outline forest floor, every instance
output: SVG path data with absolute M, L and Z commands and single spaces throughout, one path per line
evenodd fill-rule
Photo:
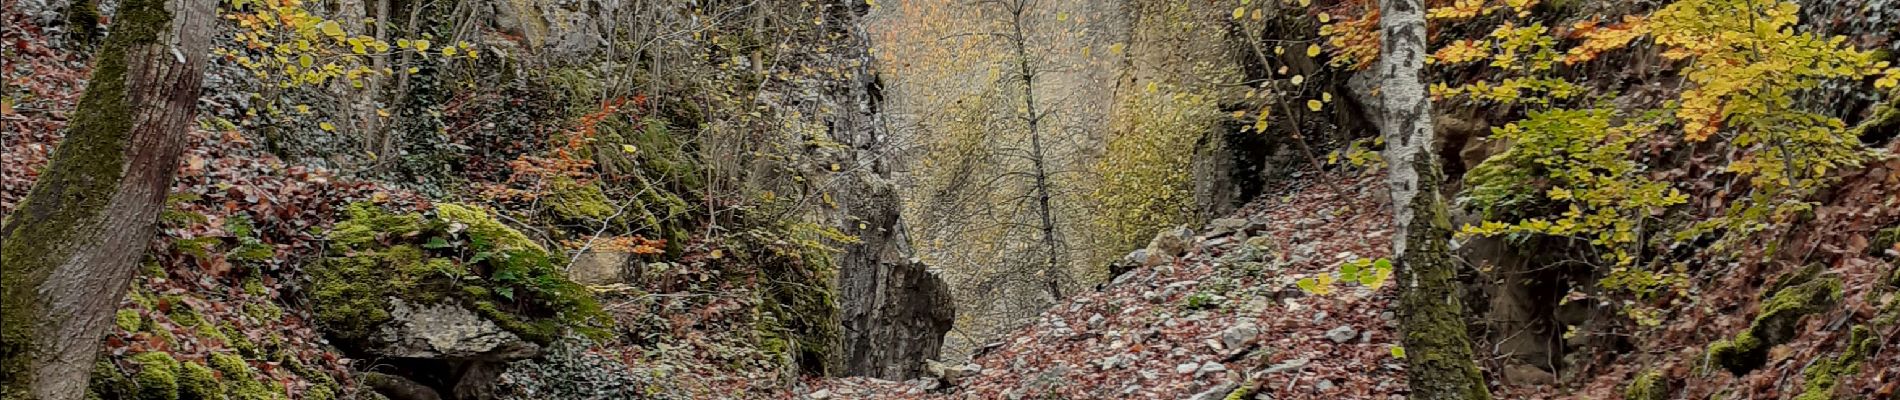
M 1219 220 L 1190 238 L 1186 254 L 1168 263 L 1132 270 L 1093 291 L 1071 297 L 974 358 L 973 375 L 954 379 L 956 388 L 938 388 L 939 383 L 922 380 L 896 382 L 864 378 L 816 379 L 804 393 L 807 398 L 950 399 L 1088 398 L 1222 399 L 1238 389 L 1275 398 L 1321 398 L 1387 399 L 1405 394 L 1404 363 L 1399 357 L 1394 317 L 1388 310 L 1395 293 L 1390 285 L 1374 290 L 1355 284 L 1336 284 L 1330 294 L 1317 295 L 1298 288 L 1297 280 L 1333 273 L 1343 262 L 1389 255 L 1390 215 L 1385 209 L 1382 174 L 1308 180 L 1251 204 L 1228 219 Z

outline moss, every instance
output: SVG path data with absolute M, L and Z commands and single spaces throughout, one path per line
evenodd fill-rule
M 135 287 L 128 293 L 128 299 L 141 308 L 149 310 L 158 308 L 156 298 L 149 294 L 141 291 Z
M 136 332 L 143 326 L 143 318 L 136 309 L 121 309 L 116 312 L 115 319 L 115 324 L 122 330 L 128 332 Z
M 226 323 L 220 325 L 219 329 L 225 339 L 226 337 L 226 344 L 233 349 L 237 350 L 240 354 L 254 357 L 259 355 L 258 347 L 251 341 L 234 325 Z
M 1852 376 L 1859 373 L 1861 363 L 1880 348 L 1880 337 L 1873 333 L 1873 329 L 1864 325 L 1857 325 L 1851 329 L 1846 348 L 1839 357 L 1819 360 L 1802 371 L 1804 382 L 1803 392 L 1794 399 L 1799 400 L 1826 400 L 1830 399 L 1841 378 L 1845 376 Z
M 162 343 L 169 344 L 176 343 L 176 339 L 174 334 L 171 331 L 163 329 L 155 329 L 147 331 L 150 334 Z
M 1728 370 L 1736 375 L 1743 375 L 1766 362 L 1768 349 L 1793 339 L 1798 324 L 1802 317 L 1827 310 L 1842 299 L 1842 289 L 1840 279 L 1833 277 L 1819 277 L 1815 274 L 1799 272 L 1773 285 L 1778 288 L 1761 306 L 1761 311 L 1748 328 L 1731 339 L 1714 342 L 1708 349 L 1708 357 L 1712 364 Z
M 789 234 L 786 240 L 728 246 L 737 252 L 751 249 L 763 253 L 761 259 L 753 261 L 764 267 L 767 278 L 758 305 L 759 319 L 755 326 L 762 347 L 767 355 L 791 362 L 804 374 L 823 376 L 836 372 L 842 362 L 842 335 L 839 305 L 835 297 L 835 268 L 831 257 L 833 250 L 818 244 L 820 233 L 807 226 L 784 227 Z
M 214 341 L 221 344 L 225 343 L 229 343 L 230 339 L 214 324 L 207 323 L 196 326 L 198 339 L 205 340 Z
M 417 214 L 394 215 L 368 205 L 351 205 L 349 218 L 334 227 L 329 237 L 343 245 L 309 272 L 318 321 L 338 337 L 348 340 L 368 340 L 371 330 L 389 320 L 388 298 L 398 298 L 422 304 L 456 300 L 514 333 L 540 343 L 550 342 L 570 327 L 590 336 L 605 336 L 612 319 L 603 312 L 590 292 L 564 277 L 541 246 L 477 208 L 445 202 L 436 207 L 436 219 Z
M 244 280 L 242 286 L 246 294 L 254 296 L 264 296 L 268 294 L 267 290 L 263 284 L 262 279 L 252 275 Z
M 611 218 L 615 212 L 615 208 L 609 204 L 606 196 L 600 187 L 594 183 L 581 184 L 570 178 L 560 177 L 551 180 L 548 195 L 543 198 L 545 206 L 559 218 L 571 221 L 599 221 Z
M 1900 226 L 1897 226 L 1880 230 L 1875 233 L 1867 253 L 1876 256 L 1882 256 L 1886 251 L 1895 249 L 1896 244 L 1900 244 Z
M 395 214 L 384 212 L 378 207 L 369 203 L 353 203 L 345 208 L 345 222 L 335 224 L 325 237 L 335 243 L 350 249 L 366 249 L 374 247 L 380 237 L 400 237 L 419 233 L 423 230 L 422 217 L 416 214 Z
M 134 399 L 138 388 L 137 384 L 130 379 L 114 364 L 107 357 L 102 355 L 94 363 L 94 368 L 89 378 L 87 398 L 92 399 L 107 400 Z
M 546 249 L 520 232 L 505 225 L 480 208 L 453 203 L 441 203 L 436 206 L 436 211 L 443 221 L 465 225 L 469 236 L 479 240 L 488 240 L 495 248 L 532 250 L 545 253 Z
M 1670 388 L 1667 380 L 1656 371 L 1652 370 L 1640 373 L 1628 385 L 1625 389 L 1625 400 L 1665 400 L 1669 398 Z
M 266 384 L 266 380 L 258 378 L 256 370 L 244 358 L 237 355 L 226 353 L 215 353 L 210 356 L 210 363 L 212 368 L 221 373 L 225 383 L 226 395 L 233 400 L 270 400 L 287 398 L 286 391 L 282 388 Z
M 281 319 L 284 315 L 284 311 L 279 307 L 271 303 L 266 302 L 262 303 L 247 303 L 243 305 L 243 310 L 246 315 L 261 321 L 272 321 Z
M 212 369 L 198 362 L 192 361 L 187 361 L 180 364 L 179 395 L 182 400 L 200 400 L 223 399 L 224 386 L 217 378 Z
M 179 367 L 179 363 L 170 354 L 162 352 L 146 352 L 131 357 L 130 361 L 139 366 L 139 370 L 132 380 L 138 385 L 137 395 L 140 400 L 179 400 L 178 380 L 177 376 Z
M 174 324 L 185 327 L 195 327 L 204 323 L 202 316 L 190 307 L 184 304 L 181 297 L 172 296 L 166 298 L 171 306 L 171 311 L 167 316 Z

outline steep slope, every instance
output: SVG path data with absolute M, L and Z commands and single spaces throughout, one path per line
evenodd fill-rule
M 811 391 L 836 398 L 1154 398 L 1224 398 L 1234 392 L 1267 394 L 1275 398 L 1377 398 L 1404 393 L 1402 362 L 1394 357 L 1395 331 L 1389 309 L 1393 288 L 1371 289 L 1341 282 L 1326 296 L 1302 290 L 1297 281 L 1337 272 L 1340 263 L 1388 254 L 1389 216 L 1383 209 L 1381 176 L 1332 176 L 1285 187 L 1202 229 L 1166 233 L 1142 253 L 1154 255 L 1154 263 L 1127 271 L 1095 290 L 1070 298 L 1028 325 L 980 351 L 969 366 L 949 366 L 950 386 L 933 381 L 891 382 L 849 378 L 824 383 Z
M 243 398 L 776 398 L 800 375 L 915 376 L 936 353 L 953 312 L 940 279 L 910 256 L 890 183 L 876 72 L 856 20 L 868 10 L 863 2 L 719 4 L 697 9 L 675 2 L 592 4 L 469 1 L 456 3 L 395 2 L 411 23 L 390 27 L 388 59 L 364 53 L 383 44 L 355 21 L 365 10 L 289 2 L 225 4 L 204 108 L 163 218 L 163 230 L 103 344 L 91 394 L 104 399 Z M 67 35 L 96 21 L 27 15 L 10 0 L 7 12 L 1 213 L 10 212 L 52 153 L 88 71 L 87 48 Z M 276 73 L 313 60 L 394 64 L 394 74 L 310 82 Z M 363 28 L 358 50 L 276 46 L 266 38 L 338 38 Z M 635 22 L 664 32 L 614 32 Z M 620 43 L 614 35 L 648 35 L 650 42 Z M 268 64 L 288 50 L 288 66 Z

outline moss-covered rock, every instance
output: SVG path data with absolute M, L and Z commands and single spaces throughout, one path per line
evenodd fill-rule
M 775 240 L 763 243 L 734 243 L 729 246 L 737 253 L 757 254 L 757 258 L 748 262 L 762 266 L 767 277 L 758 306 L 758 321 L 755 325 L 755 336 L 763 353 L 805 374 L 823 376 L 837 373 L 843 364 L 841 308 L 836 298 L 836 271 L 831 257 L 832 249 L 819 244 L 819 238 L 810 235 L 823 235 L 815 227 L 794 228 L 784 230 L 793 234 L 792 240 Z
M 1639 373 L 1625 388 L 1625 400 L 1665 400 L 1669 398 L 1670 390 L 1667 380 L 1658 372 L 1652 370 Z
M 1803 392 L 1794 399 L 1799 400 L 1826 400 L 1834 398 L 1833 393 L 1841 378 L 1858 374 L 1863 360 L 1877 351 L 1880 346 L 1880 338 L 1868 326 L 1860 325 L 1851 330 L 1846 348 L 1839 357 L 1819 360 L 1802 371 L 1804 382 Z
M 1811 266 L 1771 285 L 1774 289 L 1760 307 L 1761 311 L 1748 328 L 1731 339 L 1718 341 L 1709 346 L 1708 355 L 1711 363 L 1738 375 L 1743 375 L 1765 363 L 1769 349 L 1792 339 L 1802 317 L 1824 311 L 1840 301 L 1843 295 L 1841 281 L 1835 277 L 1820 277 L 1817 266 Z
M 542 202 L 556 217 L 570 221 L 598 221 L 610 219 L 615 213 L 615 208 L 608 203 L 607 197 L 598 185 L 591 183 L 581 183 L 566 177 L 558 177 L 551 180 L 547 196 L 542 197 Z
M 1882 256 L 1885 252 L 1896 249 L 1896 244 L 1900 244 L 1900 226 L 1896 226 L 1877 231 L 1874 235 L 1868 250 L 1869 254 L 1877 256 Z
M 612 322 L 585 288 L 567 279 L 552 262 L 545 248 L 476 207 L 450 203 L 438 204 L 432 215 L 391 213 L 373 205 L 360 203 L 349 206 L 346 219 L 338 223 L 327 236 L 333 241 L 330 254 L 317 266 L 309 270 L 318 322 L 332 335 L 349 343 L 368 344 L 376 328 L 391 320 L 391 298 L 418 304 L 457 303 L 474 311 L 512 333 L 543 345 L 570 328 L 588 335 L 605 335 Z

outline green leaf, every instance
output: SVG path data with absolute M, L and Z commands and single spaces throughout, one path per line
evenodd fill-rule
M 1401 359 L 1405 358 L 1405 349 L 1401 346 L 1395 345 L 1390 348 L 1390 352 L 1393 357 Z
M 429 241 L 421 246 L 428 249 L 439 249 L 451 247 L 451 244 L 445 239 L 441 237 L 432 237 Z

